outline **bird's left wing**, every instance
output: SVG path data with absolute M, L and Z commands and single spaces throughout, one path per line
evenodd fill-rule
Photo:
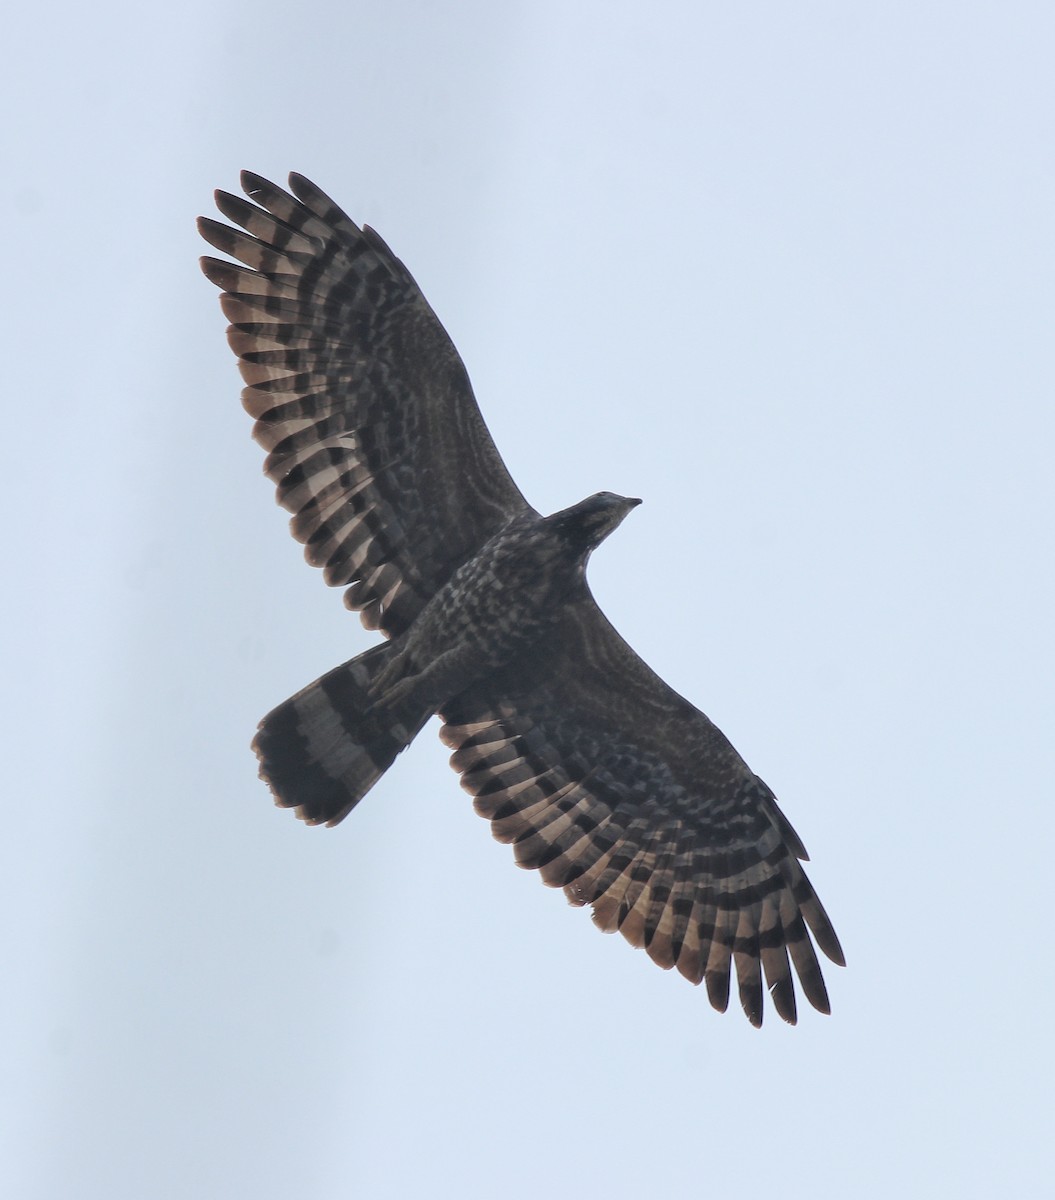
M 514 515 L 531 511 L 505 467 L 484 424 L 459 355 L 407 269 L 372 229 L 357 226 L 333 201 L 302 176 L 290 175 L 291 194 L 251 172 L 242 172 L 242 186 L 256 204 L 222 191 L 215 193 L 219 210 L 242 230 L 202 217 L 198 228 L 210 244 L 247 265 L 202 258 L 204 274 L 224 292 L 220 301 L 231 324 L 227 334 L 244 379 L 243 404 L 256 421 L 254 436 L 269 453 L 264 468 L 277 487 L 279 502 L 292 513 L 291 530 L 330 585 L 349 586 L 345 599 L 367 626 L 394 635 L 404 629 L 451 573 Z
M 451 762 L 499 841 L 512 842 L 518 864 L 539 870 L 546 884 L 563 887 L 573 905 L 592 904 L 594 920 L 604 931 L 619 931 L 665 969 L 674 966 L 695 984 L 705 980 L 711 1004 L 723 1011 L 728 1003 L 731 965 L 735 965 L 741 1002 L 752 1024 L 762 1023 L 763 975 L 777 1012 L 790 1023 L 797 1019 L 791 963 L 810 1004 L 826 1013 L 830 1007 L 813 942 L 838 964 L 845 961 L 834 930 L 799 862 L 808 855 L 771 793 L 708 718 L 661 681 L 619 636 L 585 590 L 542 643 L 444 706 L 442 738 L 454 751 Z

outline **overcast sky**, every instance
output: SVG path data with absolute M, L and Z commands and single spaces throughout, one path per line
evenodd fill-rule
M 1055 149 L 1054 10 L 1049 3 L 404 3 L 301 5 L 192 0 L 178 7 L 53 5 L 9 19 L 3 131 L 5 246 L 7 577 L 3 591 L 9 820 L 0 851 L 7 970 L 0 994 L 0 1191 L 27 1200 L 273 1200 L 776 1194 L 796 1198 L 1041 1196 L 1051 1180 L 1052 1083 L 1052 514 Z M 590 563 L 594 595 L 633 647 L 717 722 L 778 796 L 812 854 L 811 876 L 845 945 L 849 967 L 827 971 L 834 1013 L 752 1029 L 734 1005 L 726 1016 L 514 865 L 459 788 L 432 726 L 338 830 L 307 829 L 271 804 L 247 744 L 262 713 L 372 640 L 303 560 L 264 477 L 193 222 L 245 166 L 278 181 L 298 169 L 379 231 L 409 266 L 461 351 L 495 441 L 528 499 L 547 512 L 604 487 L 646 500 Z

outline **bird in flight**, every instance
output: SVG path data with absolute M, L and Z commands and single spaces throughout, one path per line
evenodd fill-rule
M 263 778 L 279 803 L 312 825 L 342 821 L 435 713 L 455 770 L 498 840 L 512 844 L 516 862 L 565 892 L 572 905 L 592 905 L 594 922 L 706 989 L 712 1006 L 726 1010 L 734 966 L 740 1002 L 752 1025 L 762 1025 L 764 991 L 783 1020 L 797 1021 L 793 968 L 807 1001 L 823 1013 L 831 1010 L 815 947 L 840 966 L 845 961 L 833 927 L 801 865 L 806 850 L 769 789 L 705 715 L 665 684 L 620 637 L 594 601 L 584 575 L 589 556 L 639 501 L 604 491 L 547 517 L 530 506 L 508 472 L 486 428 L 458 353 L 405 266 L 370 226 L 359 227 L 314 184 L 291 173 L 288 192 L 249 171 L 241 174 L 246 199 L 218 190 L 216 206 L 237 228 L 200 217 L 201 236 L 238 264 L 204 256 L 201 269 L 217 287 L 245 388 L 241 395 L 292 531 L 329 585 L 345 587 L 344 604 L 388 639 L 329 672 L 266 715 L 253 742 Z

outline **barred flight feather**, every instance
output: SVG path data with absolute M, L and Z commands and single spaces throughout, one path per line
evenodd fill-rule
M 505 470 L 480 416 L 458 355 L 407 270 L 374 232 L 359 228 L 322 192 L 300 176 L 290 176 L 293 195 L 247 171 L 242 186 L 256 204 L 222 191 L 216 197 L 220 211 L 241 230 L 201 217 L 199 231 L 212 246 L 246 265 L 203 258 L 203 271 L 223 292 L 221 302 L 231 324 L 229 337 L 246 383 L 243 402 L 258 423 L 254 434 L 268 450 L 295 439 L 266 465 L 284 506 L 294 514 L 294 535 L 306 542 L 319 528 L 303 515 L 325 503 L 348 510 L 344 519 L 329 514 L 329 535 L 309 549 L 309 561 L 321 567 L 332 586 L 360 583 L 345 601 L 390 637 L 405 629 L 454 569 L 515 514 L 532 511 Z M 434 535 L 439 513 L 458 513 L 442 540 Z
M 652 695 L 652 708 L 669 747 L 661 764 L 655 761 L 656 734 L 641 726 L 640 710 L 631 725 L 619 725 L 604 698 L 642 686 L 644 667 L 625 673 L 626 656 L 606 623 L 599 637 L 596 610 L 585 605 L 552 636 L 552 645 L 468 690 L 444 708 L 443 740 L 453 751 L 451 762 L 499 841 L 512 842 L 518 865 L 539 869 L 546 884 L 564 887 L 571 904 L 592 906 L 594 921 L 604 931 L 620 933 L 665 969 L 675 968 L 693 983 L 705 982 L 710 1002 L 721 1011 L 727 1007 L 734 968 L 741 1007 L 754 1025 L 761 1022 L 766 991 L 778 1015 L 793 1024 L 798 1017 L 791 971 L 796 971 L 806 999 L 819 1011 L 828 1012 L 828 1000 L 809 933 L 834 962 L 843 961 L 837 938 L 799 863 L 805 849 L 764 783 L 749 771 L 718 731 L 685 713 L 679 696 Z M 576 642 L 585 635 L 594 639 L 588 654 Z M 585 763 L 582 746 L 594 746 L 590 764 Z M 504 716 L 496 712 L 499 696 L 506 706 Z

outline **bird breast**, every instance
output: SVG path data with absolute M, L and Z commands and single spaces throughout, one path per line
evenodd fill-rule
M 476 555 L 462 565 L 430 600 L 405 635 L 400 651 L 414 673 L 427 672 L 431 664 L 442 662 L 440 674 L 430 673 L 438 704 L 454 696 L 482 676 L 503 665 L 552 627 L 582 574 L 582 563 L 539 518 L 531 522 L 519 522 L 491 538 Z

